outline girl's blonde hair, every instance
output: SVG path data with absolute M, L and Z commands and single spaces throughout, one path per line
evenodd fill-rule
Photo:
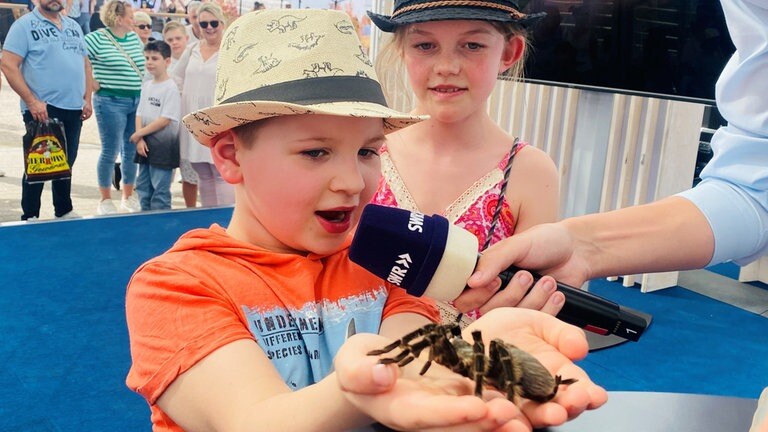
M 111 0 L 102 6 L 99 13 L 101 21 L 108 27 L 114 27 L 117 23 L 118 19 L 125 16 L 128 9 L 132 8 L 131 4 L 123 0 Z
M 402 59 L 404 50 L 405 36 L 411 25 L 404 25 L 399 27 L 392 33 L 382 33 L 383 36 L 388 38 L 383 44 L 376 58 L 376 71 L 383 88 L 388 104 L 395 109 L 408 110 L 411 106 L 399 107 L 391 100 L 393 94 L 405 91 L 408 106 L 410 105 L 412 92 L 405 78 L 406 74 L 404 63 Z M 514 37 L 521 36 L 525 41 L 525 49 L 520 59 L 508 70 L 501 75 L 516 80 L 523 79 L 525 62 L 529 48 L 529 42 L 526 29 L 517 24 L 504 22 L 486 21 L 494 27 L 508 41 Z
M 227 23 L 226 18 L 221 7 L 217 3 L 212 2 L 204 3 L 197 10 L 198 18 L 204 11 L 214 16 L 220 22 L 223 27 L 226 27 Z

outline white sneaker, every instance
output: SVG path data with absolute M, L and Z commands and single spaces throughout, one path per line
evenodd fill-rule
M 137 198 L 135 193 L 126 198 L 122 198 L 120 208 L 131 213 L 137 212 L 141 212 L 141 206 Z
M 117 209 L 111 199 L 105 199 L 99 202 L 97 209 L 97 215 L 106 215 L 113 214 L 117 213 Z
M 54 218 L 59 219 L 70 219 L 81 218 L 81 216 L 73 210 L 61 216 L 57 216 Z
M 38 219 L 38 217 L 31 217 L 27 219 L 26 218 L 25 222 L 36 222 Z

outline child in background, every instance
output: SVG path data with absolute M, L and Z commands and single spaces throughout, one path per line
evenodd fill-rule
M 184 118 L 185 125 L 202 145 L 208 146 L 220 175 L 235 187 L 235 204 L 229 226 L 195 230 L 183 235 L 169 251 L 139 267 L 128 285 L 126 310 L 133 361 L 126 384 L 146 398 L 152 410 L 153 431 L 232 430 L 274 431 L 349 430 L 377 421 L 399 430 L 461 426 L 468 430 L 531 430 L 519 409 L 504 398 L 477 399 L 469 381 L 438 367 L 423 378 L 413 379 L 423 364 L 418 359 L 399 376 L 394 365 L 380 365 L 367 353 L 439 317 L 430 300 L 416 298 L 363 270 L 348 259 L 349 238 L 364 206 L 373 195 L 380 172 L 378 152 L 386 133 L 416 122 L 419 118 L 387 109 L 380 86 L 345 12 L 320 10 L 268 10 L 243 15 L 226 31 L 219 61 L 214 106 L 197 110 Z M 506 310 L 482 320 L 488 337 L 522 335 L 519 345 L 547 358 L 547 367 L 580 382 L 561 389 L 555 402 L 525 410 L 535 424 L 554 424 L 604 402 L 605 396 L 570 359 L 587 354 L 582 331 L 536 311 Z M 358 334 L 350 338 L 350 322 Z
M 136 186 L 142 211 L 151 210 L 171 210 L 171 185 L 174 169 L 179 166 L 179 148 L 180 94 L 175 83 L 169 76 L 167 70 L 170 64 L 171 48 L 165 41 L 150 41 L 144 47 L 146 71 L 152 75 L 153 79 L 143 83 L 136 115 L 136 130 L 129 139 L 136 145 L 136 158 L 133 160 L 139 164 L 139 171 Z
M 487 112 L 487 102 L 499 75 L 511 69 L 521 70 L 526 46 L 526 27 L 543 15 L 527 16 L 518 11 L 515 3 L 509 0 L 424 2 L 416 0 L 397 0 L 391 17 L 368 12 L 372 22 L 385 32 L 394 32 L 394 37 L 379 56 L 378 65 L 391 70 L 393 65 L 403 61 L 416 99 L 412 115 L 429 115 L 431 119 L 390 135 L 381 154 L 383 176 L 372 203 L 399 207 L 427 214 L 439 214 L 477 236 L 481 251 L 497 241 L 538 224 L 555 221 L 558 217 L 558 174 L 554 164 L 547 154 L 512 137 L 494 123 Z M 550 278 L 542 279 L 528 297 L 520 299 L 533 282 L 529 272 L 518 272 L 507 288 L 478 310 L 473 310 L 463 316 L 464 326 L 488 309 L 502 305 L 519 305 L 557 313 L 565 300 L 560 293 L 555 293 L 555 281 Z M 452 305 L 440 303 L 443 321 L 455 321 L 462 316 Z
M 163 28 L 163 40 L 171 47 L 171 60 L 170 65 L 168 68 L 168 74 L 172 76 L 174 69 L 185 49 L 189 38 L 184 25 L 177 21 L 168 21 Z
M 164 40 L 171 46 L 171 64 L 167 71 L 171 77 L 175 77 L 175 70 L 183 53 L 186 49 L 190 38 L 187 32 L 187 27 L 177 21 L 171 21 L 165 24 L 163 31 Z M 195 207 L 197 200 L 197 189 L 198 177 L 189 160 L 181 159 L 179 168 L 182 185 L 182 192 L 186 207 Z M 193 0 L 190 4 L 197 3 Z

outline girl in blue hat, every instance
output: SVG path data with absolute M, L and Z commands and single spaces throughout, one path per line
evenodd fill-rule
M 488 100 L 500 74 L 520 76 L 526 52 L 526 29 L 545 14 L 526 15 L 520 12 L 515 2 L 508 0 L 397 0 L 391 17 L 368 12 L 375 25 L 394 36 L 379 56 L 379 65 L 390 67 L 402 59 L 415 100 L 412 114 L 429 115 L 431 119 L 391 134 L 381 153 L 383 175 L 373 202 L 428 214 L 439 214 L 476 235 L 482 250 L 499 240 L 538 224 L 557 221 L 559 209 L 558 173 L 554 163 L 546 153 L 511 136 L 493 121 L 487 111 Z M 526 297 L 525 292 L 532 286 L 532 275 L 527 272 L 519 272 L 506 289 L 491 297 L 499 282 L 465 292 L 456 302 L 464 309 L 476 307 L 463 315 L 451 305 L 441 305 L 443 321 L 462 320 L 465 325 L 485 311 L 500 306 L 523 306 L 557 314 L 564 301 L 562 294 L 556 293 L 554 280 L 548 277 L 542 279 Z

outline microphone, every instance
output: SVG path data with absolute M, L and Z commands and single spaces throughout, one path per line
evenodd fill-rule
M 443 301 L 453 301 L 467 288 L 466 282 L 474 271 L 478 258 L 478 240 L 472 233 L 452 224 L 444 217 L 437 215 L 430 216 L 402 209 L 369 204 L 363 210 L 360 221 L 349 250 L 350 259 L 370 272 L 418 297 L 424 296 Z M 607 299 L 557 281 L 557 290 L 565 294 L 565 303 L 557 318 L 589 331 L 603 335 L 613 334 L 637 342 L 649 323 L 641 316 Z M 499 274 L 503 290 L 520 267 L 511 266 Z M 543 276 L 532 272 L 535 283 Z

